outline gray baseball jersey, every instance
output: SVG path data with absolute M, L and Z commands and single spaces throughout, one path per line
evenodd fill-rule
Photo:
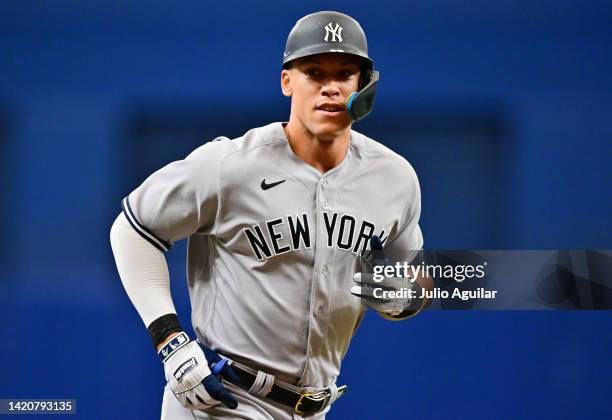
M 166 251 L 177 240 L 188 237 L 188 284 L 192 308 L 192 322 L 199 339 L 224 355 L 298 385 L 320 387 L 333 383 L 338 375 L 342 359 L 365 311 L 360 299 L 350 294 L 354 273 L 359 270 L 359 254 L 373 234 L 386 237 L 386 248 L 401 250 L 420 250 L 423 241 L 418 222 L 420 211 L 420 190 L 415 172 L 406 160 L 382 145 L 352 130 L 348 152 L 340 165 L 323 174 L 297 157 L 289 145 L 281 122 L 250 130 L 238 139 L 219 138 L 200 147 L 183 160 L 171 163 L 153 174 L 123 201 L 124 212 L 136 230 L 158 248 Z

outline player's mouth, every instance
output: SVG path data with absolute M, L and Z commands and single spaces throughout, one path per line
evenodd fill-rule
M 341 113 L 345 111 L 345 108 L 343 104 L 332 102 L 327 102 L 320 104 L 315 107 L 316 109 L 317 110 L 329 115 L 333 115 Z

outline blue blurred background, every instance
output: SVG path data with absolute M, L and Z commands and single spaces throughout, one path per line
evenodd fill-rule
M 80 418 L 158 418 L 164 375 L 142 324 L 122 289 L 113 261 L 107 234 L 123 197 L 159 166 L 182 157 L 198 145 L 220 135 L 237 137 L 249 128 L 288 118 L 289 101 L 280 94 L 279 73 L 285 38 L 296 20 L 308 12 L 333 9 L 353 15 L 364 27 L 381 80 L 374 114 L 354 127 L 405 155 L 417 171 L 422 187 L 422 225 L 427 249 L 612 249 L 612 167 L 612 2 L 591 0 L 498 1 L 450 1 L 252 2 L 72 1 L 7 1 L 0 3 L 0 219 L 5 243 L 0 249 L 0 337 L 1 341 L 0 398 L 76 398 Z M 428 311 L 405 323 L 391 323 L 369 313 L 346 358 L 340 380 L 352 388 L 335 406 L 329 418 L 373 419 L 384 418 L 601 418 L 610 416 L 612 315 L 609 311 L 535 312 Z M 185 245 L 180 244 L 168 254 L 177 305 L 184 323 L 190 319 L 184 269 Z

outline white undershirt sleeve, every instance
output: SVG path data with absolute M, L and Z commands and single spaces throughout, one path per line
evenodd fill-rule
M 119 274 L 124 287 L 132 303 L 147 327 L 156 319 L 167 314 L 176 314 L 170 291 L 169 273 L 167 264 L 163 253 L 137 233 L 122 212 L 116 219 L 111 229 L 110 238 L 112 249 Z

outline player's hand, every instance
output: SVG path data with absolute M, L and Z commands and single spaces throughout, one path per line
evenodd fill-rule
M 166 380 L 170 388 L 178 400 L 185 408 L 192 409 L 205 410 L 221 403 L 231 409 L 236 408 L 238 404 L 236 400 L 222 384 L 220 380 L 221 374 L 233 380 L 237 376 L 231 367 L 227 363 L 227 359 L 223 359 L 211 349 L 201 346 L 196 341 L 190 341 L 186 333 L 182 332 L 161 347 L 159 354 L 163 361 Z M 205 351 L 210 354 L 210 358 L 215 360 L 206 360 Z
M 378 236 L 373 236 L 370 241 L 370 251 L 364 251 L 362 254 L 362 271 L 355 274 L 352 279 L 358 284 L 351 288 L 351 293 L 356 296 L 361 298 L 364 303 L 376 311 L 393 316 L 397 316 L 409 308 L 414 297 L 415 291 L 414 283 L 407 278 L 392 276 L 384 276 L 376 281 L 373 274 L 376 267 L 380 267 L 393 266 L 393 264 L 387 257 L 384 252 L 382 242 Z

